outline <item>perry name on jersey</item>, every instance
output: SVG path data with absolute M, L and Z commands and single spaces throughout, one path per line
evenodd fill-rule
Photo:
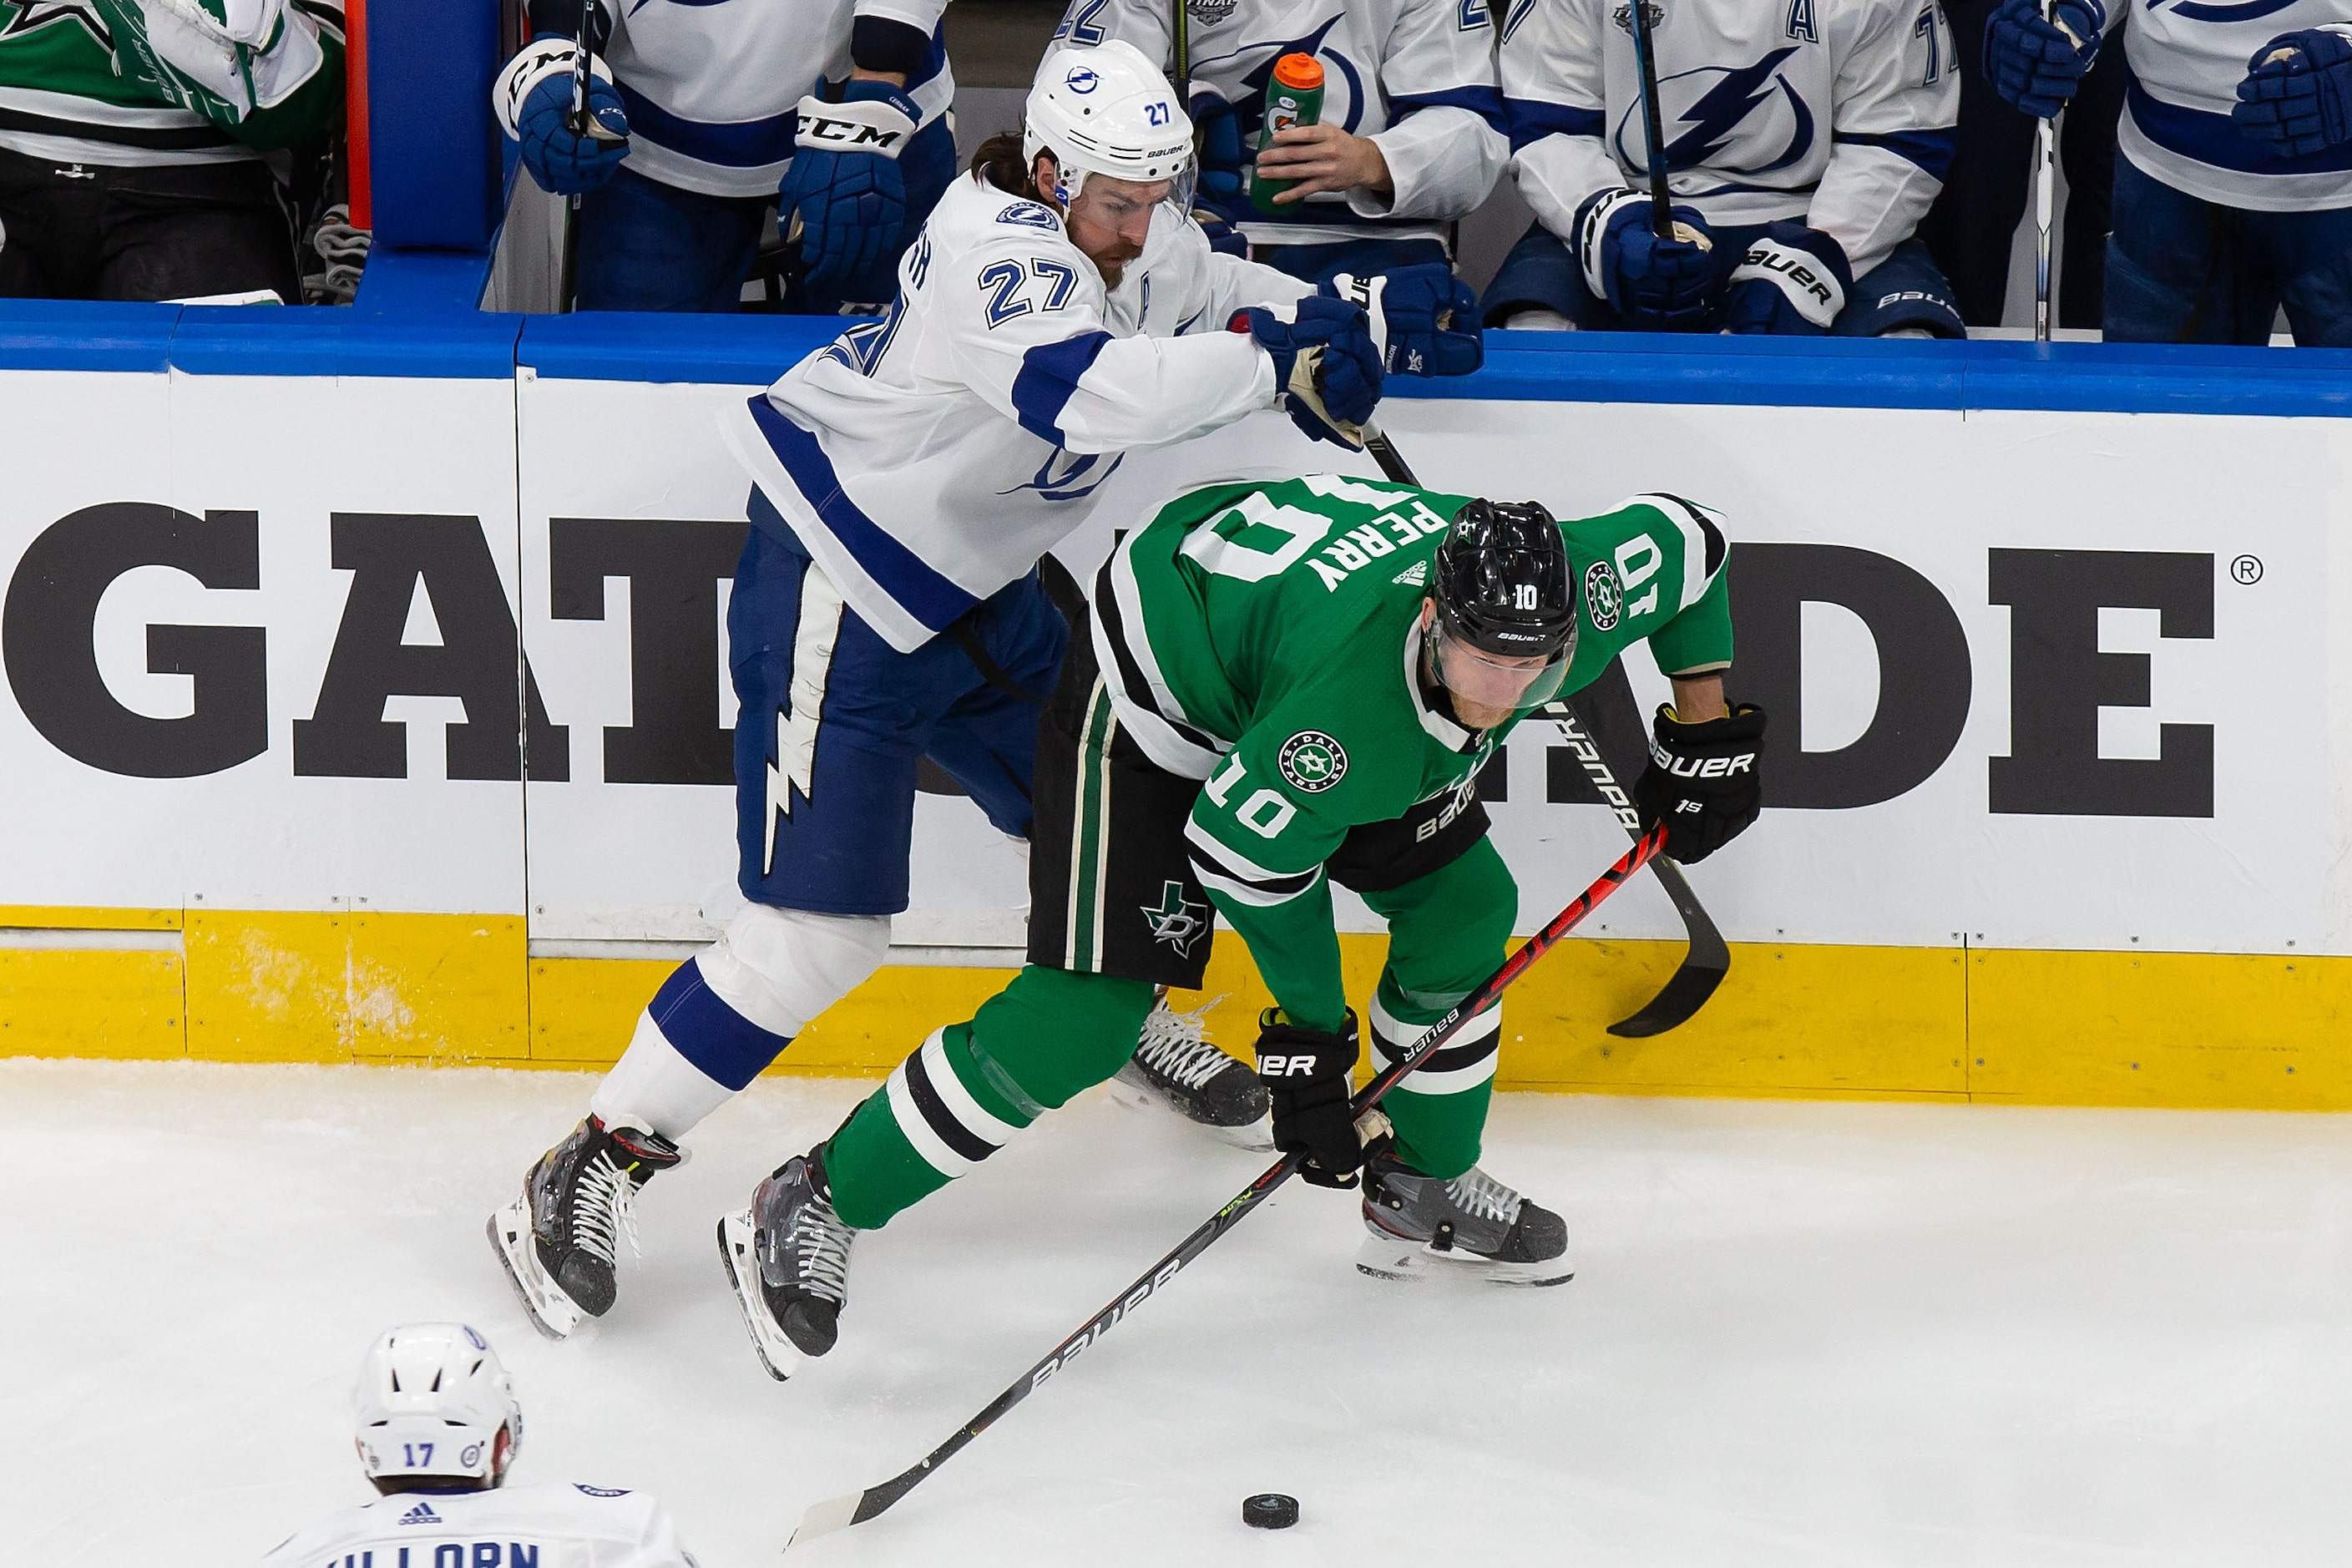
M 909 652 L 1023 574 L 1091 513 L 1095 493 L 1129 451 L 1185 441 L 1274 405 L 1272 362 L 1248 337 L 1223 330 L 1238 308 L 1297 300 L 1313 286 L 1212 249 L 1197 226 L 1163 205 L 1154 215 L 1142 256 L 1128 264 L 1116 291 L 1066 237 L 1057 212 L 969 174 L 953 182 L 898 268 L 900 292 L 882 320 L 853 328 L 723 418 L 724 437 L 754 478 L 753 522 L 795 536 L 860 616 L 895 647 Z
M 1204 783 L 1187 831 L 1195 868 L 1209 891 L 1243 906 L 1273 907 L 1310 892 L 1349 827 L 1391 820 L 1474 777 L 1511 726 L 1473 733 L 1423 695 L 1419 621 L 1438 542 L 1466 497 L 1318 474 L 1289 482 L 1213 486 L 1179 497 L 1116 551 L 1095 592 L 1095 648 L 1120 721 L 1158 765 Z M 1728 666 L 1732 633 L 1722 569 L 1727 548 L 1716 515 L 1695 503 L 1663 495 L 1636 497 L 1607 514 L 1560 523 L 1579 589 L 1579 641 L 1562 690 L 1589 685 L 1627 645 L 1647 638 L 1662 670 L 1690 675 Z
M 346 1568 L 371 1562 L 373 1568 L 697 1568 L 662 1503 L 647 1493 L 573 1484 L 547 1483 L 479 1492 L 398 1492 L 331 1516 L 280 1543 L 263 1559 L 264 1568 Z
M 1959 69 L 1939 0 L 1644 0 L 1654 33 L 1663 136 L 1672 193 L 1716 225 L 1756 225 L 1799 217 L 1839 241 L 1858 277 L 1911 235 L 1939 189 L 1955 151 Z M 1568 238 L 1580 205 L 1596 192 L 1646 185 L 1647 153 L 1626 0 L 1513 0 L 1503 23 L 1500 64 L 1519 189 L 1550 232 Z
M 1321 121 L 1378 142 L 1395 184 L 1394 199 L 1384 202 L 1367 191 L 1318 194 L 1273 221 L 1243 201 L 1224 213 L 1258 243 L 1319 243 L 1355 237 L 1446 239 L 1448 220 L 1466 216 L 1486 198 L 1505 165 L 1508 153 L 1492 57 L 1494 32 L 1487 0 L 1185 0 L 1192 84 L 1209 88 L 1239 109 L 1244 142 L 1253 151 L 1262 129 L 1263 100 L 1276 58 L 1299 51 L 1318 57 L 1326 73 Z M 1055 38 L 1086 47 L 1121 38 L 1172 70 L 1171 0 L 1072 0 Z
M 2110 0 L 2107 48 L 2116 47 L 2111 33 L 2122 26 L 2129 72 L 2125 112 L 2118 129 L 2118 148 L 2139 167 L 2181 191 L 2219 205 L 2264 211 L 2307 211 L 2352 205 L 2352 153 L 2340 146 L 2302 156 L 2289 156 L 2239 132 L 2229 117 L 2252 56 L 2279 35 L 2352 20 L 2340 0 L 2242 0 L 2142 5 Z
M 939 32 L 944 0 L 617 0 L 606 8 L 613 27 L 604 53 L 627 115 L 632 138 L 627 166 L 639 174 L 675 187 L 720 196 L 773 196 L 793 153 L 798 103 L 819 79 L 838 81 L 850 74 L 852 26 L 856 16 L 881 16 L 931 36 L 931 47 L 906 86 L 925 125 L 947 112 L 956 90 Z

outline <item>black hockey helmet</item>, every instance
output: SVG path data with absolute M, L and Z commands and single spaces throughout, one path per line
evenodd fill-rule
M 1437 549 L 1432 595 L 1437 617 L 1430 640 L 1433 674 L 1447 689 L 1482 704 L 1527 710 L 1555 696 L 1574 652 L 1578 624 L 1570 568 L 1559 523 L 1541 503 L 1473 500 L 1461 508 Z

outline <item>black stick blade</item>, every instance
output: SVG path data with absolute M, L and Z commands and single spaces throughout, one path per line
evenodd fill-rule
M 1695 954 L 1680 966 L 1654 998 L 1633 1015 L 1608 1027 L 1607 1032 L 1618 1037 L 1643 1038 L 1667 1032 L 1688 1021 L 1709 999 L 1727 974 L 1728 964 L 1712 965 Z

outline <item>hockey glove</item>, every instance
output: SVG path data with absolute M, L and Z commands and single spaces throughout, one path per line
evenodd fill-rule
M 234 132 L 250 113 L 281 104 L 320 69 L 323 55 L 316 23 L 281 0 L 96 0 L 95 10 L 115 40 L 116 69 L 176 104 Z
M 1248 156 L 1237 107 L 1203 82 L 1192 82 L 1187 110 L 1195 130 L 1196 166 L 1195 202 L 1230 219 L 1247 210 Z
M 2249 75 L 2238 84 L 2231 120 L 2242 133 L 2291 156 L 2311 156 L 2352 139 L 2352 29 L 2325 26 L 2280 35 L 2258 50 L 2249 63 Z
M 1650 198 L 1630 190 L 1600 192 L 1581 205 L 1572 226 L 1576 251 L 1587 286 L 1594 296 L 1605 299 L 1635 330 L 1687 331 L 1702 326 L 1719 291 L 1724 269 L 1704 216 L 1695 207 L 1673 207 L 1675 237 L 1664 239 L 1654 232 Z
M 1257 1070 L 1270 1095 L 1273 1138 L 1278 1152 L 1305 1154 L 1299 1174 L 1311 1184 L 1338 1188 L 1352 1187 L 1365 1154 L 1350 1108 L 1351 1075 L 1360 1055 L 1357 1016 L 1349 1010 L 1339 1032 L 1315 1030 L 1291 1023 L 1277 1007 L 1264 1012 L 1256 1048 Z
M 1360 449 L 1363 444 L 1362 424 L 1370 418 L 1381 395 L 1383 376 L 1381 352 L 1363 310 L 1353 303 L 1309 295 L 1286 305 L 1252 307 L 1236 314 L 1229 323 L 1234 331 L 1245 331 L 1273 358 L 1277 400 L 1301 431 L 1313 437 Z
M 1740 704 L 1726 716 L 1689 724 L 1677 721 L 1670 706 L 1661 704 L 1654 722 L 1651 761 L 1632 790 L 1644 831 L 1664 822 L 1669 834 L 1664 852 L 1685 864 L 1702 859 L 1755 822 L 1760 807 L 1759 770 L 1767 715 L 1754 704 Z
M 1376 340 L 1382 343 L 1384 373 L 1423 376 L 1468 374 L 1483 364 L 1483 342 L 1475 293 L 1443 264 L 1423 264 L 1364 278 L 1340 272 L 1323 285 L 1326 292 L 1365 308 Z
M 1720 328 L 1738 334 L 1816 335 L 1826 332 L 1843 308 L 1853 279 L 1843 247 L 1834 238 L 1792 219 L 1772 224 L 1750 242 L 1732 272 Z
M 2098 52 L 2106 16 L 2101 0 L 2056 0 L 2050 21 L 2043 18 L 2039 0 L 2006 0 L 1988 16 L 1982 45 L 1982 70 L 1999 96 L 2015 109 L 2039 118 L 2054 118 L 2071 100 Z
M 898 157 L 916 132 L 919 110 L 908 94 L 884 82 L 853 79 L 843 85 L 841 101 L 830 102 L 812 94 L 800 103 L 794 156 L 781 185 L 779 222 L 787 232 L 796 213 L 802 224 L 801 258 L 807 283 L 820 289 L 837 291 L 899 250 L 906 215 L 905 184 Z
M 1249 247 L 1246 237 L 1227 220 L 1207 207 L 1195 207 L 1190 216 L 1208 241 L 1213 253 L 1229 255 L 1245 260 L 1249 258 Z
M 628 127 L 623 105 L 604 60 L 592 57 L 588 105 L 593 127 L 591 134 L 579 134 L 571 124 L 574 46 L 572 40 L 552 37 L 533 40 L 500 71 L 493 89 L 495 110 L 507 133 L 520 141 L 521 160 L 538 184 L 551 194 L 572 196 L 597 188 L 610 179 L 628 153 Z

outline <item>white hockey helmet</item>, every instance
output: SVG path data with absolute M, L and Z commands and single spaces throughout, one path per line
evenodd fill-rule
M 366 1474 L 383 1490 L 401 1490 L 404 1484 L 435 1479 L 474 1482 L 485 1489 L 500 1484 L 520 1447 L 523 1422 L 510 1376 L 485 1338 L 469 1326 L 451 1321 L 406 1324 L 385 1331 L 366 1353 L 356 1391 L 356 1447 Z
M 1096 47 L 1058 47 L 1045 57 L 1026 102 L 1024 132 L 1024 162 L 1033 168 L 1041 151 L 1052 153 L 1058 170 L 1054 195 L 1066 210 L 1076 199 L 1087 175 L 1097 174 L 1136 183 L 1171 182 L 1169 200 L 1181 212 L 1189 211 L 1193 173 L 1193 128 L 1166 77 L 1133 45 L 1115 38 Z

